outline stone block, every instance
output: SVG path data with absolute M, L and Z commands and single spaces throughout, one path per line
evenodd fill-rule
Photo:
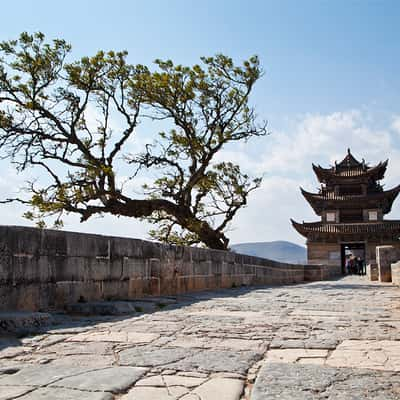
M 40 254 L 47 256 L 65 256 L 68 254 L 67 243 L 67 236 L 64 232 L 57 230 L 49 230 L 45 229 L 47 230 L 42 230 L 41 235 L 41 239 Z
M 88 261 L 85 257 L 69 256 L 67 257 L 60 257 L 54 258 L 55 262 L 55 279 L 57 282 L 68 281 L 80 281 L 89 280 Z
M 122 279 L 135 279 L 142 278 L 142 279 L 146 278 L 149 279 L 150 275 L 149 261 L 144 259 L 140 259 L 124 257 L 123 262 L 123 268 Z
M 39 258 L 37 255 L 25 253 L 14 253 L 11 257 L 11 261 L 12 281 L 13 283 L 18 282 L 22 282 L 26 283 L 33 282 L 40 282 L 40 272 Z
M 396 285 L 400 286 L 400 261 L 397 262 L 393 263 L 392 262 L 391 267 L 392 283 Z
M 153 285 L 153 279 L 140 277 L 141 278 L 136 278 L 128 280 L 128 297 L 126 298 L 133 299 L 151 295 L 159 295 L 159 288 L 157 283 L 157 279 L 155 279 L 155 283 Z
M 40 255 L 42 230 L 28 227 L 12 226 L 2 226 L 0 229 L 0 248 L 6 253 L 12 255 L 16 254 L 23 255 Z
M 117 258 L 112 258 L 109 262 L 109 269 L 110 279 L 113 280 L 119 280 L 128 279 L 123 276 L 123 260 L 122 256 Z
M 130 288 L 129 281 L 119 281 L 116 280 L 112 281 L 101 281 L 101 299 L 108 300 L 126 300 L 130 298 L 129 293 L 130 295 Z
M 65 281 L 63 282 L 57 282 L 55 285 L 55 305 L 59 308 L 63 308 L 66 304 L 70 303 L 74 303 L 82 301 L 95 301 L 103 298 L 103 282 L 91 282 L 69 281 Z
M 195 276 L 203 275 L 206 276 L 211 274 L 212 261 L 210 260 L 208 261 L 203 261 L 199 263 L 194 264 L 193 268 L 193 272 Z
M 380 282 L 391 282 L 391 263 L 397 260 L 397 252 L 393 246 L 376 246 L 376 260 L 378 267 L 378 278 Z
M 371 261 L 366 267 L 366 272 L 367 276 L 370 281 L 377 281 L 378 279 L 378 267 L 376 263 L 376 262 Z
M 83 257 L 110 257 L 111 253 L 111 238 L 106 236 L 90 234 L 85 234 L 70 232 L 65 232 L 66 237 L 66 241 L 67 251 L 68 256 Z
M 127 257 L 138 258 L 143 258 L 143 251 L 142 247 L 143 241 L 138 239 L 122 238 L 116 237 L 112 237 L 110 243 L 110 252 L 112 258 Z

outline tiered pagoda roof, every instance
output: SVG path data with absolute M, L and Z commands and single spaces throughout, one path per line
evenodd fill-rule
M 319 165 L 312 165 L 314 171 L 318 179 L 322 183 L 337 182 L 345 183 L 355 179 L 369 180 L 373 180 L 375 181 L 383 179 L 388 164 L 388 160 L 381 162 L 375 166 L 371 167 L 366 164 L 364 160 L 360 163 L 351 153 L 349 148 L 348 153 L 344 159 L 339 163 L 335 163 L 335 165 L 330 168 L 324 168 Z
M 359 162 L 348 149 L 347 155 L 342 161 L 329 168 L 313 165 L 314 172 L 322 185 L 319 193 L 311 193 L 301 188 L 302 193 L 318 216 L 324 216 L 326 211 L 339 213 L 341 221 L 342 210 L 344 215 L 355 215 L 349 220 L 342 219 L 342 222 L 328 222 L 323 218 L 321 222 L 301 223 L 291 220 L 294 227 L 299 233 L 308 238 L 352 240 L 361 238 L 400 238 L 400 220 L 382 220 L 382 215 L 390 212 L 394 201 L 400 192 L 400 185 L 385 191 L 377 181 L 383 179 L 388 164 L 388 160 L 371 167 L 363 161 Z M 356 219 L 355 214 L 359 218 L 364 215 L 362 210 L 375 210 L 380 212 L 379 219 L 372 221 L 364 219 L 360 220 Z
M 320 193 L 316 194 L 308 192 L 301 188 L 301 192 L 314 210 L 317 215 L 321 215 L 322 211 L 328 209 L 335 209 L 354 208 L 354 201 L 356 201 L 359 208 L 380 208 L 385 215 L 391 211 L 392 204 L 400 192 L 400 185 L 399 185 L 387 191 L 375 192 L 364 195 L 339 195 L 333 192 L 324 191 Z
M 316 235 L 323 238 L 335 237 L 340 236 L 344 238 L 348 237 L 350 238 L 359 235 L 366 236 L 364 235 L 369 235 L 380 238 L 385 237 L 393 239 L 393 237 L 398 238 L 400 235 L 400 220 L 388 220 L 377 222 L 353 223 L 328 223 L 318 222 L 306 223 L 308 222 L 299 223 L 291 219 L 293 227 L 303 236 L 308 237 L 311 235 Z

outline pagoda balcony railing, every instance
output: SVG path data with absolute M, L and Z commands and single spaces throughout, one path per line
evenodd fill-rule
M 365 174 L 366 170 L 366 169 L 361 168 L 357 168 L 355 169 L 337 170 L 335 171 L 334 169 L 334 173 L 340 176 L 344 176 L 348 177 L 359 176 Z
M 333 192 L 325 192 L 314 195 L 312 196 L 316 199 L 319 198 L 322 200 L 339 200 L 344 201 L 358 199 L 371 199 L 384 197 L 389 193 L 381 191 L 383 192 L 372 193 L 366 194 L 348 194 L 350 195 L 337 194 Z
M 376 222 L 369 222 L 347 223 L 328 223 L 326 224 L 321 222 L 309 223 L 303 223 L 303 228 L 309 231 L 321 232 L 328 233 L 354 233 L 358 232 L 371 233 L 375 233 L 382 230 L 399 230 L 400 234 L 400 221 L 380 221 Z

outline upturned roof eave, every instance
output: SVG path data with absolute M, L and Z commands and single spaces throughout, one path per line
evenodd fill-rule
M 334 171 L 334 167 L 328 168 L 324 168 L 319 165 L 313 164 L 312 165 L 313 170 L 319 182 L 323 183 L 338 181 L 344 182 L 353 180 L 357 179 L 370 178 L 374 178 L 375 180 L 379 180 L 383 179 L 386 171 L 389 159 L 388 159 L 383 162 L 380 162 L 376 165 L 367 169 L 366 171 L 358 175 L 354 175 L 348 176 L 339 174 Z
M 299 223 L 291 219 L 293 227 L 302 235 L 306 237 L 311 234 L 340 236 L 347 235 L 356 235 L 363 234 L 367 235 L 372 234 L 398 234 L 400 238 L 400 220 L 386 220 L 374 222 L 344 223 L 335 223 L 329 224 L 321 222 L 307 222 Z M 366 230 L 365 227 L 370 228 L 370 230 Z
M 400 185 L 399 185 L 389 190 L 374 194 L 369 194 L 362 196 L 354 196 L 353 198 L 350 196 L 344 199 L 326 198 L 319 194 L 309 192 L 300 187 L 301 192 L 304 197 L 316 213 L 318 215 L 320 215 L 323 209 L 327 206 L 340 209 L 342 205 L 346 204 L 357 203 L 357 207 L 360 207 L 360 203 L 364 203 L 369 202 L 369 203 L 376 202 L 376 207 L 379 208 L 382 201 L 387 200 L 386 208 L 384 207 L 383 211 L 386 215 L 390 211 L 394 201 L 397 197 L 400 192 Z M 325 205 L 321 205 L 322 202 Z M 371 208 L 375 208 L 372 205 Z
M 305 230 L 303 228 L 303 224 L 299 223 L 292 219 L 290 219 L 292 225 L 297 232 L 303 236 L 307 238 L 307 234 Z
M 303 196 L 314 211 L 317 215 L 320 215 L 321 209 L 321 207 L 316 204 L 316 201 L 321 201 L 321 199 L 318 199 L 314 196 L 319 196 L 316 194 L 314 194 L 307 191 L 300 187 L 300 190 Z

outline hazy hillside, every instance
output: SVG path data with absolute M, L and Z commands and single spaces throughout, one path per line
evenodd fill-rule
M 306 248 L 290 242 L 284 241 L 274 241 L 272 242 L 263 242 L 245 243 L 235 244 L 231 246 L 232 250 L 238 253 L 261 257 L 283 262 L 296 263 L 305 263 L 307 258 L 306 252 Z

